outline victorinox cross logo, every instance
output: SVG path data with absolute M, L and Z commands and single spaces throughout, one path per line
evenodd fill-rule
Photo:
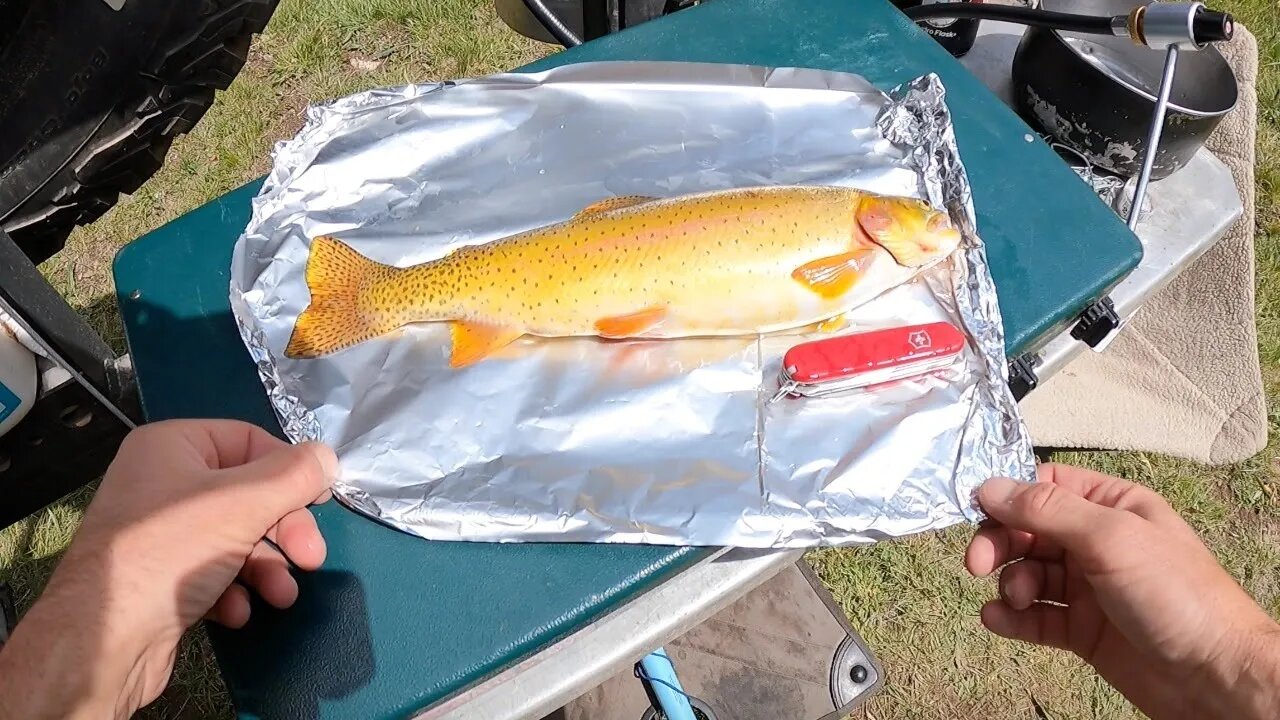
M 922 350 L 930 347 L 932 343 L 930 336 L 925 330 L 918 330 L 911 333 L 908 337 L 908 341 L 912 348 L 916 350 Z

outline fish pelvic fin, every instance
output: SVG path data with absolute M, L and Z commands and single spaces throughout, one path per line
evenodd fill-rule
M 624 315 L 602 318 L 595 322 L 595 327 L 599 336 L 606 338 L 617 339 L 640 336 L 644 333 L 657 327 L 666 319 L 668 312 L 666 308 L 659 306 L 654 306 Z
M 298 317 L 285 351 L 286 357 L 297 359 L 314 358 L 338 351 L 392 331 L 404 323 L 400 314 L 388 312 L 387 304 L 370 301 L 370 289 L 376 283 L 390 279 L 403 270 L 378 263 L 363 256 L 344 243 L 327 235 L 313 239 L 306 270 L 306 280 L 311 297 L 310 303 Z
M 821 333 L 828 334 L 833 333 L 844 328 L 846 324 L 846 318 L 842 315 L 838 315 L 820 322 L 815 325 L 815 331 Z
M 452 342 L 450 364 L 452 368 L 461 368 L 476 362 L 501 349 L 520 337 L 524 332 L 513 328 L 466 321 L 456 321 L 451 324 L 451 338 Z

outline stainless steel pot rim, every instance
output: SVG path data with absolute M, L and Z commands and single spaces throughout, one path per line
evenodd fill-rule
M 1101 37 L 1053 30 L 1048 31 L 1059 45 L 1065 46 L 1071 53 L 1095 72 L 1115 83 L 1133 97 L 1149 103 L 1154 108 L 1163 54 L 1155 50 L 1147 50 L 1126 40 L 1112 37 Z M 1203 81 L 1196 87 L 1202 87 L 1206 103 L 1216 109 L 1208 110 L 1187 107 L 1188 97 L 1171 98 L 1170 110 L 1194 118 L 1216 119 L 1231 111 L 1239 103 L 1239 86 L 1231 67 L 1215 47 L 1210 46 L 1200 50 L 1185 49 L 1179 56 L 1174 92 L 1175 96 L 1187 72 Z M 1047 10 L 1108 16 L 1125 14 L 1150 0 L 1039 0 L 1038 7 Z M 1120 62 L 1122 70 L 1117 70 L 1103 57 L 1091 59 L 1085 56 L 1082 48 L 1067 38 L 1079 40 L 1105 48 L 1114 54 L 1123 55 L 1122 60 L 1132 58 L 1134 52 L 1150 52 L 1155 59 L 1147 69 Z M 1151 80 L 1147 89 L 1124 77 L 1125 71 L 1132 71 L 1142 78 Z M 1215 80 L 1229 80 L 1229 88 L 1219 87 Z M 1203 53 L 1209 57 L 1195 57 Z
M 1080 58 L 1083 63 L 1132 93 L 1154 104 L 1157 100 L 1154 94 L 1133 84 L 1112 70 L 1107 63 L 1096 64 L 1089 62 L 1075 44 L 1068 42 L 1061 31 L 1053 30 L 1052 33 L 1057 41 L 1066 47 L 1071 53 Z M 1239 97 L 1238 86 L 1236 86 L 1232 102 L 1225 108 L 1219 111 L 1204 111 L 1186 107 L 1170 100 L 1169 109 L 1195 117 L 1211 118 L 1223 116 L 1235 108 Z M 1214 59 L 1213 62 L 1219 63 L 1230 74 L 1230 67 L 1219 51 L 1212 47 L 1208 47 L 1201 50 L 1187 51 L 1184 55 L 1191 52 L 1202 53 L 1210 53 Z M 1088 36 L 1078 36 L 1073 34 L 1073 36 L 1092 41 Z

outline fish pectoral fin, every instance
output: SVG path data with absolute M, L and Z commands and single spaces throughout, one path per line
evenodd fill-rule
M 792 277 L 823 298 L 835 298 L 845 293 L 855 285 L 862 275 L 862 263 L 875 252 L 867 248 L 862 248 L 843 254 L 820 258 L 800 266 L 792 272 Z
M 595 326 L 599 336 L 607 338 L 622 338 L 635 337 L 658 326 L 666 319 L 667 313 L 666 308 L 655 306 L 624 315 L 602 318 L 596 321 Z
M 456 321 L 451 324 L 451 336 L 452 344 L 450 362 L 451 367 L 460 368 L 480 360 L 508 345 L 523 334 L 520 330 L 512 328 L 465 321 Z
M 575 217 L 580 217 L 602 213 L 651 202 L 658 199 L 652 197 L 632 195 L 633 196 L 619 196 L 605 199 L 587 206 L 578 212 Z

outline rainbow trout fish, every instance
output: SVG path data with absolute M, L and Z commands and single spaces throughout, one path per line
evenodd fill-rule
M 837 187 L 794 186 L 723 190 L 672 198 L 614 197 L 589 206 L 569 220 L 479 245 L 462 247 L 437 260 L 403 268 L 376 263 L 331 236 L 313 239 L 306 270 L 311 302 L 297 320 L 285 353 L 290 358 L 316 358 L 420 322 L 451 322 L 451 366 L 462 367 L 482 359 L 524 335 L 545 337 L 662 338 L 763 334 L 824 323 L 910 279 L 924 267 L 951 254 L 961 239 L 946 215 L 921 201 Z

